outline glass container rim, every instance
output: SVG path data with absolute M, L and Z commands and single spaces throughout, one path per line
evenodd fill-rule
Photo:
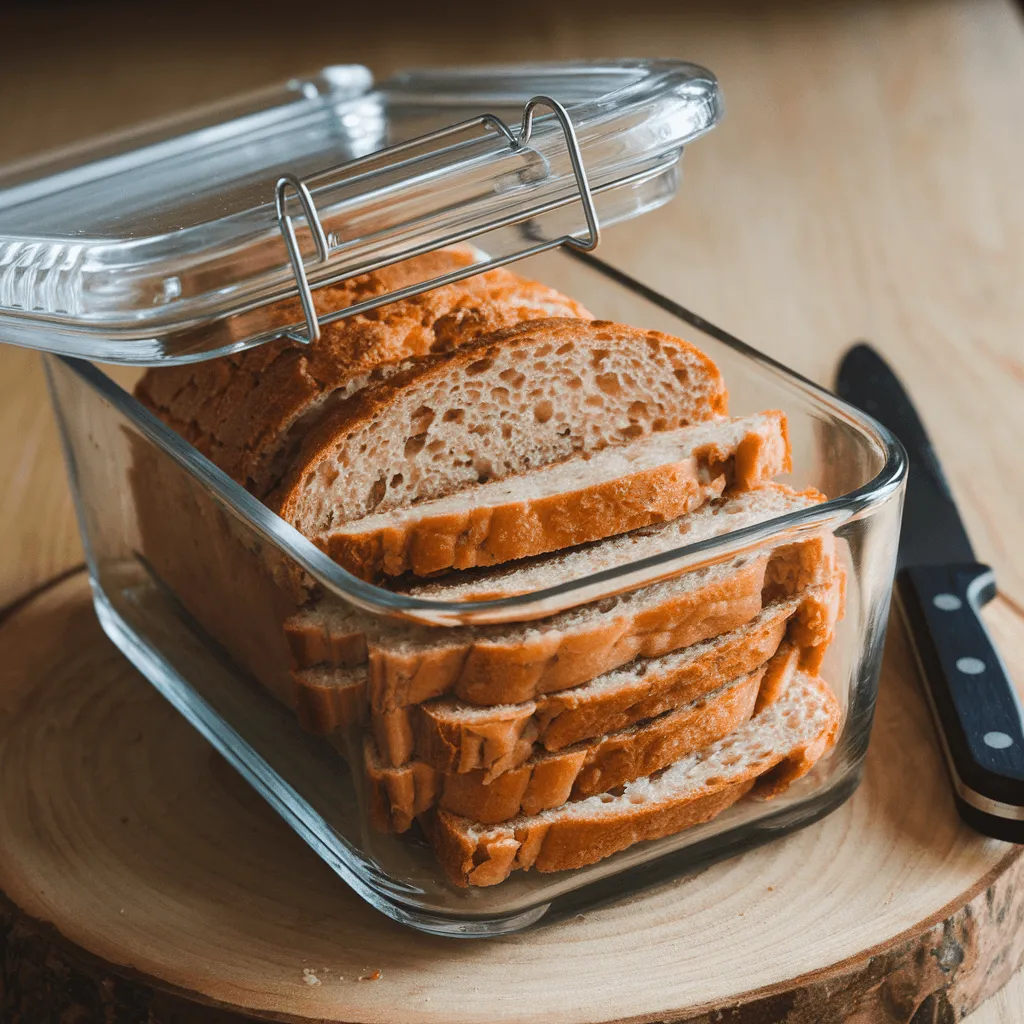
M 775 374 L 875 445 L 885 459 L 877 475 L 851 492 L 728 533 L 692 543 L 536 591 L 488 600 L 456 601 L 419 597 L 383 588 L 353 576 L 166 425 L 96 365 L 75 357 L 44 352 L 44 358 L 62 364 L 99 394 L 147 438 L 213 495 L 218 503 L 265 540 L 295 562 L 331 594 L 367 612 L 437 627 L 533 620 L 616 593 L 620 593 L 755 550 L 769 541 L 776 546 L 782 533 L 790 542 L 823 530 L 831 532 L 850 520 L 858 519 L 887 502 L 903 486 L 909 461 L 901 442 L 878 421 L 788 367 L 590 254 L 570 251 L 570 255 L 669 312 Z

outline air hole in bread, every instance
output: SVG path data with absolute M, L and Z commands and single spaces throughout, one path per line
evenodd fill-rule
M 479 458 L 473 461 L 479 483 L 485 483 L 493 475 L 493 467 L 490 460 Z
M 418 434 L 426 431 L 435 418 L 435 411 L 428 406 L 424 405 L 419 407 L 412 415 L 411 420 L 411 428 Z
M 510 394 L 509 389 L 502 387 L 493 387 L 491 393 L 494 399 L 502 405 L 508 405 Z
M 507 423 L 502 424 L 501 431 L 502 437 L 506 440 L 510 439 L 512 435 L 512 425 Z
M 544 400 L 534 405 L 534 417 L 537 422 L 542 424 L 551 419 L 554 411 L 553 403 L 549 400 Z
M 426 442 L 428 434 L 424 432 L 412 437 L 408 438 L 404 447 L 404 454 L 407 459 L 411 458 L 418 454 L 423 448 Z
M 631 404 L 628 410 L 628 415 L 631 420 L 636 420 L 647 416 L 648 412 L 647 404 L 642 401 L 637 400 Z
M 395 473 L 392 478 L 389 485 L 391 488 L 395 488 L 399 486 L 404 482 L 404 476 L 400 473 Z
M 522 372 L 512 368 L 508 368 L 500 372 L 499 377 L 500 379 L 516 388 L 521 387 L 525 380 L 525 376 Z
M 641 436 L 645 433 L 644 428 L 639 424 L 634 423 L 624 428 L 621 433 L 624 438 L 630 439 L 634 439 Z
M 599 389 L 606 394 L 615 397 L 619 396 L 622 391 L 622 384 L 617 374 L 609 372 L 597 376 L 595 381 Z
M 443 452 L 446 443 L 440 439 L 436 439 L 427 446 L 427 451 L 432 454 L 437 454 Z
M 476 375 L 481 374 L 490 369 L 493 364 L 493 358 L 486 357 L 475 361 L 467 366 L 465 369 L 466 374 L 471 375 Z
M 651 425 L 654 431 L 662 431 L 668 429 L 668 421 L 663 417 L 659 417 L 654 419 Z
M 370 512 L 376 508 L 383 499 L 386 493 L 386 479 L 382 476 L 376 480 L 376 481 L 371 489 L 368 503 Z
M 724 780 L 721 776 L 714 775 L 705 780 L 705 784 L 710 787 L 720 786 Z
M 637 805 L 643 804 L 645 802 L 645 798 L 642 794 L 636 793 L 631 793 L 628 799 L 630 804 Z
M 464 420 L 465 411 L 461 408 L 453 408 L 446 411 L 443 416 L 443 422 L 455 422 L 460 423 Z
M 548 363 L 544 360 L 535 360 L 533 365 L 535 372 L 541 375 L 545 374 L 548 369 Z
M 675 376 L 679 382 L 685 386 L 688 385 L 690 375 L 688 369 L 684 367 L 685 368 L 678 368 L 673 371 Z
M 593 367 L 597 368 L 601 366 L 604 361 L 610 355 L 610 351 L 606 349 L 595 349 L 591 355 L 591 363 Z
M 583 383 L 581 379 L 577 377 L 573 377 L 565 383 L 571 390 L 579 390 L 583 388 Z
M 604 408 L 604 401 L 601 396 L 591 394 L 585 400 L 585 404 L 590 407 L 597 408 Z
M 612 803 L 615 798 L 612 794 L 606 793 L 599 796 L 600 801 L 605 804 Z

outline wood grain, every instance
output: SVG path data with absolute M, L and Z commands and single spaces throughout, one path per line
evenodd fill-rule
M 683 1020 L 710 1024 L 727 1007 L 735 1024 L 843 1021 L 908 1022 L 924 1004 L 958 1019 L 1003 984 L 1024 956 L 1024 856 L 1020 848 L 983 839 L 958 823 L 902 632 L 896 629 L 887 654 L 876 727 L 862 787 L 849 802 L 821 823 L 767 846 L 610 906 L 505 939 L 463 943 L 420 935 L 385 920 L 348 890 L 125 661 L 99 631 L 82 574 L 34 598 L 0 627 L 0 892 L 5 892 L 2 1018 L 14 1022 L 54 1019 L 80 1003 L 139 1006 L 166 989 L 180 999 L 301 1020 L 436 1022 Z M 991 622 L 1013 675 L 1024 676 L 1024 620 L 1000 601 Z M 79 973 L 74 987 L 44 984 L 39 965 L 65 964 Z
M 1019 12 L 1006 0 L 692 4 L 637 0 L 629 5 L 529 3 L 473 9 L 438 4 L 427 19 L 399 5 L 302 5 L 316 31 L 283 33 L 268 4 L 248 3 L 244 14 L 184 0 L 155 26 L 138 7 L 25 5 L 4 11 L 0 41 L 0 160 L 10 159 L 332 62 L 360 59 L 381 74 L 400 66 L 476 61 L 660 54 L 690 57 L 716 69 L 726 93 L 729 114 L 720 129 L 688 151 L 682 196 L 653 218 L 608 231 L 602 255 L 819 381 L 830 380 L 839 352 L 856 336 L 870 337 L 906 378 L 932 432 L 981 557 L 994 563 L 1003 592 L 1024 607 L 1024 547 L 1018 539 L 1024 488 L 1017 443 L 1024 424 L 1024 355 L 1019 336 L 1024 317 L 1024 195 L 1018 184 L 1024 155 L 1024 41 Z M 0 527 L 0 603 L 82 558 L 36 357 L 6 348 L 0 356 Z M 1019 978 L 971 1019 L 978 1024 L 1024 1021 L 1024 980 Z M 840 915 L 831 928 L 856 932 L 866 923 Z

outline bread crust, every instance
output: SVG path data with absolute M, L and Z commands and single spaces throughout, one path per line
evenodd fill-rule
M 752 619 L 761 610 L 761 594 L 768 556 L 752 557 L 725 578 L 710 578 L 706 584 L 684 592 L 670 593 L 653 605 L 626 603 L 632 595 L 601 602 L 580 628 L 529 630 L 506 639 L 499 633 L 457 640 L 452 629 L 443 644 L 415 643 L 399 648 L 371 637 L 368 643 L 368 693 L 371 711 L 385 711 L 449 694 L 476 705 L 520 703 L 545 692 L 566 689 L 588 681 L 639 656 L 655 657 L 731 630 Z
M 452 883 L 461 886 L 498 884 L 514 870 L 535 869 L 544 873 L 587 866 L 640 842 L 665 837 L 713 818 L 754 788 L 762 798 L 772 798 L 809 771 L 834 744 L 841 717 L 840 706 L 823 680 L 809 677 L 813 698 L 819 706 L 821 724 L 812 735 L 796 737 L 786 749 L 775 751 L 771 758 L 756 760 L 667 798 L 641 800 L 619 799 L 610 813 L 591 813 L 570 804 L 538 815 L 524 816 L 481 832 L 482 825 L 442 810 L 422 816 L 439 861 Z M 758 716 L 750 721 L 750 729 L 759 726 Z
M 710 442 L 696 447 L 688 458 L 557 494 L 497 504 L 479 504 L 479 492 L 466 494 L 464 506 L 457 511 L 431 512 L 429 504 L 416 517 L 383 526 L 357 520 L 327 535 L 324 547 L 330 557 L 358 577 L 371 582 L 409 572 L 423 577 L 447 570 L 491 566 L 583 544 L 677 518 L 730 489 L 740 491 L 754 488 L 792 469 L 786 419 L 780 411 L 769 411 L 733 444 Z
M 451 568 L 462 569 L 494 565 L 555 551 L 673 519 L 722 494 L 726 483 L 724 475 L 707 484 L 701 483 L 688 463 L 676 463 L 586 488 L 529 501 L 513 502 L 495 507 L 467 506 L 462 510 L 363 533 L 354 531 L 334 532 L 326 537 L 325 552 L 352 574 L 370 582 L 408 572 L 425 577 Z
M 672 403 L 642 403 L 644 410 L 630 413 L 641 393 L 636 382 L 624 391 L 620 381 L 601 398 L 617 411 L 616 421 L 605 424 L 597 437 L 591 435 L 600 418 L 570 418 L 562 425 L 556 417 L 532 421 L 531 429 L 543 429 L 553 452 L 546 465 L 580 450 L 594 450 L 650 432 L 654 423 L 662 429 L 702 422 L 727 414 L 727 393 L 718 368 L 709 357 L 684 341 L 657 332 L 643 331 L 604 321 L 558 318 L 521 323 L 460 346 L 455 352 L 421 357 L 387 380 L 361 391 L 327 416 L 309 434 L 280 487 L 267 500 L 278 514 L 320 545 L 334 524 L 440 495 L 416 491 L 414 500 L 404 491 L 392 503 L 388 470 L 381 475 L 382 495 L 373 490 L 350 496 L 348 506 L 332 488 L 342 467 L 368 455 L 368 446 L 398 445 L 393 455 L 420 438 L 425 438 L 436 416 L 443 420 L 446 412 L 427 404 L 426 395 L 436 405 L 451 392 L 452 381 L 470 382 L 480 377 L 499 358 L 508 360 L 511 368 L 518 358 L 541 360 L 573 348 L 573 358 L 598 367 L 612 345 L 632 349 L 659 367 L 663 380 L 671 382 Z M 380 424 L 406 406 L 425 410 L 426 423 L 416 427 L 416 437 L 406 437 L 406 428 L 382 429 Z M 526 468 L 519 453 L 493 442 L 515 469 L 494 471 L 495 480 Z M 400 460 L 393 464 L 398 477 L 408 472 L 408 462 Z M 392 456 L 379 455 L 385 463 Z
M 544 285 L 526 280 L 506 269 L 497 269 L 324 326 L 320 340 L 309 345 L 282 339 L 237 354 L 178 367 L 162 367 L 149 370 L 136 387 L 137 398 L 244 487 L 263 499 L 277 484 L 305 433 L 329 409 L 331 396 L 341 397 L 370 380 L 378 367 L 434 351 L 451 350 L 466 341 L 525 319 L 555 316 L 591 318 L 584 306 Z M 453 249 L 429 253 L 314 292 L 318 313 L 338 309 L 471 265 L 475 261 L 468 250 Z M 268 327 L 302 321 L 298 300 L 277 305 L 269 314 Z
M 598 688 L 593 694 L 584 686 L 545 694 L 523 704 L 495 706 L 493 715 L 474 714 L 459 717 L 457 703 L 444 699 L 370 715 L 381 763 L 395 767 L 416 759 L 444 772 L 484 771 L 490 779 L 519 765 L 536 752 L 535 746 L 554 752 L 586 739 L 624 729 L 639 721 L 687 704 L 770 661 L 786 637 L 799 654 L 802 668 L 817 672 L 843 613 L 846 572 L 840 567 L 826 583 L 809 587 L 796 599 L 768 604 L 753 622 L 719 636 L 695 659 L 664 669 L 656 659 L 645 663 L 641 686 Z M 784 683 L 784 676 L 775 682 L 775 692 Z M 766 695 L 759 708 L 770 701 Z
M 607 791 L 657 771 L 728 734 L 752 715 L 767 665 L 759 669 L 683 707 L 615 733 L 551 754 L 540 754 L 493 779 L 483 769 L 465 773 L 438 771 L 416 760 L 396 768 L 383 768 L 372 749 L 366 751 L 365 768 L 367 781 L 372 791 L 369 804 L 379 811 L 374 827 L 388 831 L 404 832 L 416 817 L 433 806 L 483 824 L 497 824 L 523 814 L 530 815 Z M 795 670 L 796 658 L 784 658 L 789 671 Z

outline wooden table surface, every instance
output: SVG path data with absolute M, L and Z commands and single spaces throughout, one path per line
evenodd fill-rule
M 1024 25 L 1010 0 L 687 4 L 638 0 L 620 5 L 539 3 L 430 8 L 430 16 L 390 5 L 295 5 L 305 18 L 277 18 L 271 8 L 248 3 L 240 15 L 188 0 L 157 23 L 132 6 L 26 4 L 0 14 L 0 158 L 3 162 L 330 63 L 362 61 L 379 73 L 424 64 L 634 56 L 679 56 L 708 65 L 720 76 L 727 102 L 726 121 L 687 153 L 682 194 L 667 210 L 607 232 L 601 255 L 817 381 L 830 382 L 839 355 L 853 339 L 868 338 L 880 348 L 908 384 L 938 447 L 980 558 L 995 565 L 1002 593 L 1024 611 L 1024 459 L 1024 171 Z M 38 357 L 29 352 L 0 347 L 0 603 L 7 603 L 82 559 Z M 1024 973 L 970 1018 L 972 1024 L 1024 1021 Z

